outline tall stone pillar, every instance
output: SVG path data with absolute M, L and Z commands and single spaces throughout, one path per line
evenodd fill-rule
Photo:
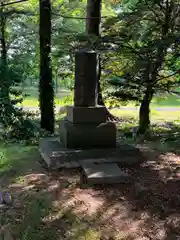
M 76 53 L 75 58 L 75 76 L 74 97 L 74 106 L 77 107 L 86 107 L 95 106 L 97 105 L 98 87 L 97 85 L 98 81 L 98 65 L 99 67 L 98 60 L 98 53 L 97 55 L 94 51 L 92 52 L 80 52 Z
M 60 139 L 64 147 L 71 148 L 87 148 L 100 147 L 104 148 L 111 147 L 116 147 L 116 124 L 107 121 L 106 108 L 103 106 L 97 106 L 97 102 L 98 94 L 97 90 L 98 80 L 98 54 L 93 51 L 84 51 L 76 53 L 75 60 L 75 79 L 74 102 L 74 106 L 67 107 L 67 113 L 66 120 L 60 121 Z

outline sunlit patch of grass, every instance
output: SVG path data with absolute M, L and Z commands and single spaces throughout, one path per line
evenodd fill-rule
M 27 164 L 28 164 L 27 159 L 34 155 L 31 153 L 35 151 L 35 147 L 22 145 L 17 143 L 11 144 L 6 144 L 0 143 L 0 174 L 5 175 L 3 174 L 8 174 L 9 177 L 12 173 L 12 176 L 15 176 L 16 173 L 19 172 L 23 171 L 23 166 Z
M 39 95 L 38 88 L 32 87 L 27 87 L 23 89 L 20 88 L 19 90 L 22 90 L 23 95 L 25 96 L 23 101 L 21 104 L 17 104 L 20 106 L 27 107 L 38 107 L 39 105 Z M 67 102 L 67 98 L 71 98 L 69 97 L 72 96 L 72 92 L 68 90 L 61 89 L 60 88 L 56 94 L 55 92 L 55 99 L 54 99 L 56 107 L 57 106 L 63 106 Z M 71 100 L 70 101 L 69 99 L 68 104 L 71 104 Z
M 19 104 L 19 106 L 28 107 L 39 107 L 39 103 L 38 99 L 29 97 L 27 98 L 25 98 L 22 103 L 23 104 Z M 55 98 L 55 105 L 57 106 L 61 106 L 65 105 L 64 102 L 64 100 L 63 99 L 59 99 Z
M 159 111 L 152 109 L 150 115 L 152 123 L 153 122 L 159 121 L 163 122 L 170 121 L 180 121 L 180 110 L 178 111 Z M 134 110 L 115 109 L 111 111 L 114 115 L 120 118 L 129 119 L 133 118 L 134 119 L 137 121 L 138 121 L 138 114 L 139 116 L 138 108 L 135 112 Z
M 152 101 L 151 106 L 151 108 L 166 107 L 180 107 L 180 97 L 175 95 L 171 95 L 169 94 L 165 96 L 164 97 L 164 93 L 163 96 L 159 95 L 155 96 Z M 39 96 L 38 87 L 24 87 L 26 88 L 17 87 L 17 89 L 22 91 L 24 95 L 27 95 L 24 99 L 22 106 L 27 107 L 37 107 L 39 106 L 39 102 L 38 100 Z M 65 104 L 64 99 L 65 97 L 73 95 L 72 94 L 72 92 L 68 90 L 64 89 L 58 89 L 57 93 L 55 93 L 55 105 L 57 106 L 61 106 L 66 105 L 67 101 Z M 136 107 L 136 103 L 132 101 L 133 102 L 127 102 L 129 103 L 117 101 L 117 107 L 125 107 L 132 108 Z M 111 106 L 111 102 L 109 100 L 105 100 L 105 102 L 108 107 Z M 72 105 L 72 101 L 71 101 L 68 104 Z
M 125 118 L 130 119 L 128 118 L 133 118 L 137 119 L 138 115 L 138 110 L 136 111 L 120 109 L 115 109 L 111 110 L 111 113 L 116 116 L 120 118 Z
M 154 107 L 180 107 L 180 97 L 176 95 L 172 95 L 168 94 L 165 96 L 164 97 L 164 93 L 163 96 L 158 95 L 155 97 L 154 97 L 151 105 Z
M 30 98 L 32 97 L 28 98 L 25 98 L 21 104 L 19 104 L 19 106 L 28 107 L 39 107 L 39 103 L 38 99 L 34 98 Z
M 154 121 L 163 121 L 161 122 L 174 121 L 172 122 L 176 121 L 179 121 L 180 119 L 180 110 L 172 111 L 163 111 L 151 110 L 151 119 Z
M 99 232 L 95 230 L 91 229 L 87 229 L 87 227 L 85 231 L 82 231 L 81 229 L 81 234 L 79 233 L 73 238 L 71 239 L 76 240 L 76 239 L 79 240 L 100 240 L 101 237 Z

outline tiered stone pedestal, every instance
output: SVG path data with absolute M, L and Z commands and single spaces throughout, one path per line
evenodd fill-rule
M 107 121 L 107 117 L 106 108 L 102 106 L 97 106 L 98 90 L 98 76 L 99 56 L 94 52 L 78 52 L 75 57 L 76 66 L 75 73 L 74 106 L 67 107 L 67 115 L 65 119 L 60 122 L 60 138 L 57 139 L 53 138 L 45 138 L 40 140 L 39 149 L 41 155 L 48 167 L 52 169 L 65 168 L 75 168 L 80 167 L 82 170 L 82 174 L 89 183 L 118 183 L 126 182 L 131 177 L 127 174 L 125 174 L 119 166 L 129 166 L 141 163 L 143 159 L 139 150 L 130 146 L 116 146 L 116 127 L 115 123 Z
M 68 148 L 90 148 L 94 147 L 105 148 L 109 148 L 116 147 L 116 127 L 115 123 L 106 121 L 107 117 L 106 116 L 106 108 L 102 106 L 92 107 L 75 107 L 71 106 L 67 108 L 67 115 L 66 120 L 62 120 L 60 123 L 60 139 L 63 145 Z

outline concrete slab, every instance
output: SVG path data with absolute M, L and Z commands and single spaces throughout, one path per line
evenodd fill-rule
M 84 161 L 91 163 L 118 163 L 118 165 L 125 167 L 140 165 L 144 161 L 146 160 L 141 153 L 139 149 L 129 145 L 119 145 L 115 148 L 107 148 L 103 149 L 99 148 L 83 149 L 69 149 L 64 147 L 61 143 L 58 138 L 46 138 L 48 137 L 40 139 L 39 145 L 39 152 L 49 168 L 57 169 L 63 167 L 80 167 Z
M 88 184 L 106 184 L 121 183 L 125 183 L 129 182 L 131 178 L 128 174 L 118 167 L 118 165 L 114 163 L 104 164 L 98 164 L 88 163 L 84 162 L 84 163 L 82 166 L 84 174 Z

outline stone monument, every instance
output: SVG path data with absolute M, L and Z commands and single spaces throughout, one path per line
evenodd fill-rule
M 97 53 L 93 51 L 81 51 L 75 54 L 75 79 L 74 102 L 74 106 L 67 107 L 67 114 L 64 120 L 60 121 L 60 138 L 44 138 L 40 140 L 39 149 L 41 155 L 48 167 L 52 169 L 65 168 L 74 168 L 81 167 L 82 171 L 82 176 L 86 178 L 92 184 L 104 183 L 127 182 L 129 179 L 129 175 L 123 172 L 119 167 L 120 164 L 125 167 L 135 165 L 141 163 L 143 160 L 139 150 L 134 147 L 126 145 L 116 145 L 116 124 L 107 120 L 107 112 L 105 106 L 97 106 L 98 90 L 98 65 L 99 57 Z
M 98 91 L 98 63 L 99 57 L 97 53 L 93 51 L 84 51 L 76 53 L 75 58 L 75 79 L 74 102 L 74 106 L 67 107 L 67 115 L 65 120 L 61 121 L 60 126 L 60 139 L 63 145 L 68 148 L 89 148 L 96 147 L 101 148 L 116 147 L 116 124 L 107 120 L 106 107 L 97 105 Z

